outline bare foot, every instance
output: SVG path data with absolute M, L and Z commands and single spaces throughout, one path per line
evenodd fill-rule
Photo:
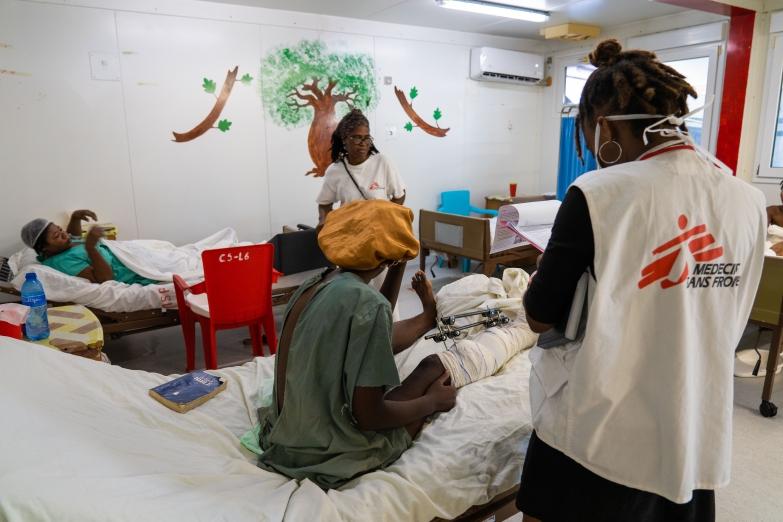
M 423 312 L 431 318 L 432 324 L 435 324 L 437 316 L 436 302 L 431 283 L 424 272 L 419 269 L 414 275 L 411 282 L 413 290 L 417 293 L 422 305 Z

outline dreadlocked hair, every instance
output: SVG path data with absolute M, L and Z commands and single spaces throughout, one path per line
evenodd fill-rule
M 590 63 L 597 68 L 590 76 L 586 82 L 581 96 L 576 123 L 575 139 L 578 156 L 582 159 L 581 135 L 583 123 L 594 125 L 598 115 L 632 114 L 671 115 L 681 116 L 688 113 L 687 96 L 698 97 L 695 89 L 685 80 L 685 76 L 674 69 L 660 62 L 654 52 L 640 50 L 623 51 L 618 40 L 611 39 L 600 43 L 589 56 Z M 650 123 L 642 121 L 634 124 L 640 133 Z M 680 128 L 687 131 L 684 123 Z
M 344 139 L 351 135 L 354 130 L 361 126 L 365 126 L 369 128 L 369 121 L 364 115 L 361 110 L 354 108 L 341 119 L 331 137 L 331 156 L 333 163 L 337 162 L 347 154 L 344 144 Z M 371 143 L 370 150 L 370 155 L 374 154 L 379 152 L 375 145 Z

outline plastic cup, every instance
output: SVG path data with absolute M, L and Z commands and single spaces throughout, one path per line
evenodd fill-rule
M 517 187 L 517 183 L 510 183 L 509 186 L 509 192 L 511 197 L 515 197 L 516 195 Z

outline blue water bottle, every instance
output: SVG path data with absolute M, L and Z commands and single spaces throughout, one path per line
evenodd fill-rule
M 31 272 L 25 275 L 25 281 L 22 286 L 21 291 L 21 304 L 30 307 L 30 311 L 24 326 L 25 336 L 32 341 L 46 339 L 50 336 L 47 311 L 47 302 L 43 287 L 35 273 Z

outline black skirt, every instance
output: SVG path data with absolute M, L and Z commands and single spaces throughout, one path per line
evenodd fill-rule
M 525 514 L 547 522 L 617 522 L 621 521 L 638 522 L 715 522 L 715 498 L 713 490 L 695 490 L 691 501 L 685 504 L 678 504 L 658 495 L 624 486 L 605 479 L 588 470 L 562 453 L 542 442 L 533 431 L 528 448 L 523 469 L 520 488 L 517 498 L 517 507 Z

